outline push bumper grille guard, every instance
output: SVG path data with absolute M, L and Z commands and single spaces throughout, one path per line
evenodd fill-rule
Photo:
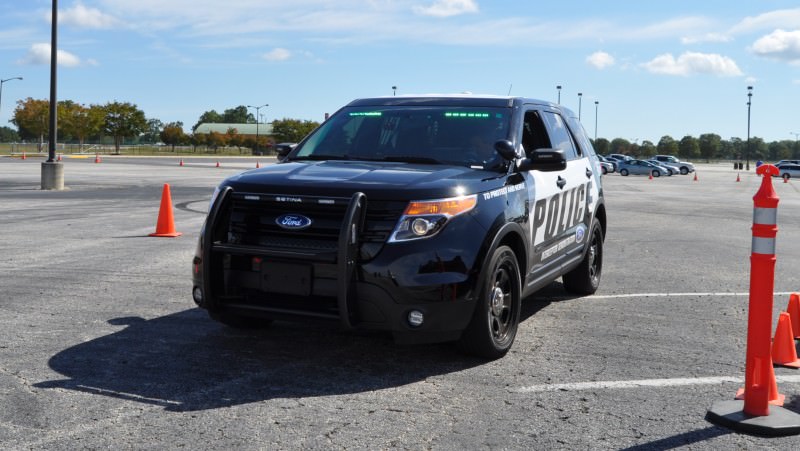
M 364 230 L 367 207 L 367 199 L 365 193 L 357 192 L 351 196 L 338 236 L 338 249 L 336 254 L 337 276 L 337 303 L 341 325 L 346 328 L 352 328 L 357 322 L 354 305 L 355 299 L 355 279 L 354 274 L 359 254 L 359 238 Z M 273 256 L 279 253 L 262 249 L 256 246 L 246 246 L 214 242 L 215 233 L 220 226 L 221 215 L 230 205 L 234 189 L 225 186 L 221 191 L 210 210 L 202 241 L 203 269 L 203 291 L 212 303 L 209 308 L 216 308 L 213 304 L 215 278 L 212 267 L 214 260 L 211 256 L 216 252 L 235 254 L 268 254 Z M 314 256 L 310 253 L 301 251 L 284 254 L 295 258 L 301 255 Z

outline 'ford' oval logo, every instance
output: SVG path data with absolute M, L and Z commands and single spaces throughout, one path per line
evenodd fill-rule
M 276 218 L 275 223 L 284 229 L 297 230 L 304 229 L 312 225 L 312 220 L 304 215 L 294 214 L 285 214 Z

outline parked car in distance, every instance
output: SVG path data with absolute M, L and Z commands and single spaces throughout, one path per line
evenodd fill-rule
M 651 161 L 639 160 L 633 159 L 619 163 L 619 173 L 623 176 L 627 176 L 631 174 L 638 175 L 648 175 L 652 174 L 653 177 L 659 177 L 662 175 L 672 175 L 672 171 Z
M 604 163 L 610 166 L 610 170 L 608 167 L 606 170 L 611 173 L 616 172 L 617 168 L 617 162 L 616 160 L 612 160 L 598 154 L 598 158 L 601 164 L 602 167 Z M 604 174 L 606 173 L 605 171 Z
M 800 160 L 780 160 L 779 162 L 775 163 L 775 166 L 779 168 L 779 169 L 784 166 L 787 165 L 800 165 Z
M 683 176 L 689 173 L 695 171 L 695 167 L 692 163 L 679 160 L 679 159 L 674 156 L 670 155 L 657 155 L 652 158 L 658 165 L 666 166 L 676 168 Z
M 626 161 L 633 160 L 634 158 L 630 156 L 622 154 L 610 154 L 605 157 L 610 158 L 611 158 L 617 161 Z
M 784 163 L 778 166 L 779 172 L 778 176 L 786 180 L 787 180 L 793 177 L 800 177 L 800 164 L 794 164 Z

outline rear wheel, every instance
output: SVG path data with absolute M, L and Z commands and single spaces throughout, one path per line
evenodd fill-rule
M 681 175 L 685 175 L 688 174 L 689 171 L 687 167 L 681 167 L 680 170 Z
M 661 172 L 658 170 L 654 170 L 653 173 L 653 177 L 659 177 L 661 176 Z
M 618 172 L 620 172 L 620 175 L 624 176 L 628 176 L 629 173 L 627 169 L 622 169 Z
M 788 173 L 784 173 L 783 176 L 782 176 L 784 180 L 789 180 L 791 177 L 792 176 Z
M 562 276 L 563 283 L 566 290 L 572 293 L 583 295 L 589 295 L 595 293 L 599 286 L 602 271 L 603 249 L 603 234 L 599 223 L 595 222 L 592 228 L 592 232 L 589 236 L 589 246 L 585 256 L 578 267 L 567 273 Z
M 481 284 L 479 295 L 472 319 L 462 335 L 459 345 L 464 351 L 470 354 L 490 359 L 496 359 L 506 354 L 513 344 L 519 323 L 521 304 L 521 279 L 517 259 L 512 249 L 507 246 L 500 246 L 493 253 L 489 261 L 488 269 Z

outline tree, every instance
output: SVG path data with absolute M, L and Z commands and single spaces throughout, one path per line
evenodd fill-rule
M 652 157 L 656 155 L 657 151 L 656 147 L 654 143 L 648 140 L 644 140 L 639 148 L 639 155 L 643 157 Z
M 102 107 L 97 105 L 92 105 L 88 107 L 73 102 L 69 107 L 65 107 L 63 113 L 59 111 L 59 129 L 64 131 L 79 141 L 79 150 L 82 150 L 84 144 L 86 139 L 99 133 L 103 125 L 105 113 Z
M 605 155 L 609 153 L 610 143 L 607 139 L 603 138 L 598 138 L 592 141 L 593 146 L 596 152 L 602 155 Z
M 162 142 L 168 145 L 171 145 L 171 150 L 175 152 L 175 146 L 181 144 L 187 140 L 187 137 L 183 129 L 183 123 L 180 121 L 168 123 L 168 124 L 164 126 L 159 136 Z
M 141 138 L 141 141 L 147 143 L 155 143 L 159 141 L 161 132 L 165 126 L 161 120 L 153 118 L 154 119 L 148 119 L 144 133 Z
M 628 154 L 630 150 L 631 143 L 627 140 L 623 138 L 614 138 L 610 144 L 610 153 L 624 154 Z
M 208 133 L 206 138 L 206 142 L 208 146 L 212 148 L 216 151 L 220 147 L 225 147 L 227 140 L 227 136 L 228 135 L 213 131 Z
M 247 107 L 243 105 L 241 105 L 234 108 L 226 109 L 222 115 L 221 123 L 233 123 L 237 124 L 250 123 L 255 123 L 256 119 L 253 114 L 249 113 Z
M 197 147 L 203 145 L 207 144 L 206 143 L 207 134 L 199 133 L 194 133 L 190 136 L 189 140 L 193 147 L 193 151 L 196 151 Z
M 678 154 L 680 158 L 685 159 L 691 159 L 699 157 L 700 151 L 698 140 L 692 136 L 686 134 L 681 140 L 678 145 Z
M 40 152 L 45 138 L 49 131 L 49 101 L 45 100 L 33 99 L 29 97 L 27 99 L 17 101 L 17 106 L 11 121 L 18 128 L 20 136 L 24 139 L 38 139 Z
M 678 152 L 678 144 L 670 135 L 662 136 L 657 145 L 657 149 L 659 154 L 668 155 L 676 155 Z
M 192 132 L 194 133 L 200 124 L 207 123 L 223 123 L 223 116 L 218 113 L 214 110 L 210 110 L 203 113 L 198 120 L 198 121 L 192 128 Z
M 104 105 L 105 117 L 103 127 L 103 131 L 114 138 L 115 152 L 119 153 L 123 138 L 136 137 L 143 132 L 147 126 L 147 122 L 143 111 L 139 110 L 135 104 L 125 102 L 123 103 L 115 101 Z
M 20 140 L 19 135 L 16 130 L 6 126 L 2 126 L 0 129 L 0 142 L 10 143 L 11 142 L 16 142 Z
M 314 121 L 293 119 L 284 118 L 284 119 L 272 121 L 272 135 L 277 142 L 298 142 L 319 126 L 319 123 Z
M 721 138 L 719 135 L 711 133 L 701 134 L 699 138 L 699 150 L 701 157 L 707 161 L 717 156 L 721 149 Z

